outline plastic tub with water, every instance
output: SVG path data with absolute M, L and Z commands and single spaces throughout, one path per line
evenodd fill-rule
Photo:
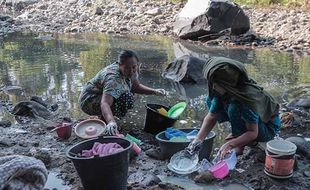
M 182 142 L 177 141 L 173 142 L 168 139 L 165 135 L 165 131 L 163 131 L 156 135 L 156 139 L 158 142 L 160 147 L 161 153 L 164 159 L 169 159 L 176 153 L 182 150 L 183 150 L 189 145 L 190 141 Z M 204 141 L 202 146 L 199 152 L 199 160 L 201 160 L 204 158 L 210 159 L 209 158 L 212 152 L 213 142 L 216 135 L 215 132 L 211 131 L 207 136 Z M 186 129 L 178 129 L 185 132 L 186 133 L 188 133 L 194 130 L 196 128 L 190 128 Z

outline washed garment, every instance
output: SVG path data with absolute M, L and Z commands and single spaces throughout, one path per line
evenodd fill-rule
M 137 72 L 131 79 L 125 77 L 121 72 L 119 68 L 119 63 L 115 62 L 99 71 L 96 76 L 87 83 L 84 87 L 82 91 L 79 99 L 79 103 L 82 110 L 86 113 L 90 115 L 101 115 L 101 107 L 100 107 L 102 95 L 104 93 L 111 95 L 113 99 L 112 111 L 115 116 L 120 118 L 124 117 L 128 110 L 133 108 L 134 96 L 131 92 L 132 87 L 132 83 L 134 80 L 138 80 L 138 76 Z
M 165 137 L 170 140 L 171 139 L 175 137 L 184 137 L 186 140 L 188 136 L 196 136 L 198 134 L 198 130 L 195 130 L 197 129 L 191 131 L 187 133 L 175 128 L 169 127 L 171 128 L 167 128 L 165 131 Z
M 81 156 L 86 157 L 91 157 L 97 155 L 101 157 L 101 156 L 105 156 L 113 154 L 120 152 L 124 149 L 123 147 L 116 143 L 106 143 L 102 144 L 102 143 L 95 142 L 92 148 L 93 149 L 87 150 L 82 150 L 82 152 Z
M 39 190 L 43 189 L 47 180 L 48 172 L 43 162 L 37 159 L 30 157 L 17 155 L 8 156 L 0 157 L 0 189 L 17 190 Z
M 211 113 L 217 114 L 217 121 L 221 123 L 222 122 L 229 121 L 231 124 L 232 136 L 236 137 L 241 135 L 247 131 L 246 123 L 254 124 L 258 124 L 258 136 L 256 141 L 261 142 L 265 142 L 273 139 L 276 134 L 279 133 L 280 127 L 280 118 L 278 114 L 275 118 L 271 120 L 266 123 L 262 121 L 259 115 L 247 106 L 242 104 L 235 100 L 229 101 L 225 101 L 221 99 L 221 97 L 214 96 L 211 100 L 210 96 L 206 98 L 206 103 L 208 108 Z
M 257 113 L 264 122 L 268 122 L 278 114 L 279 109 L 279 105 L 272 96 L 261 87 L 252 79 L 248 77 L 244 64 L 235 60 L 223 57 L 214 57 L 209 59 L 203 69 L 204 77 L 208 80 L 209 94 L 211 98 L 214 96 L 214 92 L 212 89 L 212 82 L 216 81 L 217 83 L 227 91 L 229 96 L 233 97 L 239 102 L 247 106 Z

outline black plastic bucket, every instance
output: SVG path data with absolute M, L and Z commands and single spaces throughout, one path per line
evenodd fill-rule
M 167 128 L 172 127 L 177 120 L 178 119 L 173 119 L 163 115 L 157 112 L 157 109 L 164 108 L 168 111 L 170 108 L 167 107 L 162 105 L 156 104 L 147 104 L 146 107 L 147 110 L 145 120 L 144 131 L 151 134 L 155 135 L 162 131 L 166 130 Z
M 165 131 L 163 131 L 156 135 L 156 139 L 159 144 L 162 156 L 165 159 L 169 159 L 176 153 L 180 151 L 185 149 L 189 144 L 191 142 L 172 142 L 167 139 L 165 135 Z M 208 159 L 209 160 L 213 147 L 213 142 L 216 135 L 215 132 L 211 131 L 207 136 L 204 141 L 202 146 L 199 152 L 199 160 L 201 160 L 204 158 Z M 194 128 L 191 128 L 187 129 L 178 129 L 182 131 L 183 131 L 187 133 L 193 130 L 194 130 Z
M 82 182 L 82 184 L 85 190 L 127 190 L 127 183 L 129 160 L 129 151 L 132 147 L 132 143 L 125 139 L 117 137 L 100 137 L 84 141 L 77 144 L 68 149 L 66 153 L 66 156 L 71 159 L 75 167 Z M 101 157 L 97 156 L 88 158 L 74 156 L 80 153 L 84 150 L 88 150 L 92 148 L 95 142 L 104 143 L 117 143 L 122 146 L 124 150 L 115 154 L 110 155 Z

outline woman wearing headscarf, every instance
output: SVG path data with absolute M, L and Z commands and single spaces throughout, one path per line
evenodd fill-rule
M 105 134 L 114 135 L 118 133 L 118 126 L 113 116 L 120 118 L 124 117 L 128 110 L 133 108 L 134 101 L 134 97 L 133 93 L 155 95 L 165 95 L 166 91 L 163 89 L 154 89 L 141 84 L 138 79 L 138 65 L 139 59 L 135 52 L 128 50 L 123 50 L 119 55 L 118 60 L 99 71 L 90 81 L 89 80 L 82 91 L 79 99 L 79 103 L 82 111 L 90 115 L 96 115 L 101 117 L 107 124 Z
M 220 147 L 220 155 L 222 159 L 231 149 L 236 149 L 237 154 L 242 154 L 243 148 L 248 145 L 254 142 L 265 142 L 271 140 L 279 132 L 280 126 L 280 120 L 278 112 L 279 106 L 271 95 L 268 93 L 252 79 L 248 77 L 244 64 L 232 59 L 221 57 L 213 57 L 208 60 L 204 67 L 203 72 L 204 76 L 208 81 L 209 94 L 206 99 L 206 103 L 209 110 L 203 121 L 201 128 L 197 136 L 190 144 L 187 149 L 190 154 L 198 150 L 196 148 L 201 146 L 203 140 L 213 128 L 217 122 L 222 122 L 229 121 L 231 125 L 231 134 L 226 138 L 227 142 Z

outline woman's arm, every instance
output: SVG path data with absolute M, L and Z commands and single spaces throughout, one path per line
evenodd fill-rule
M 202 124 L 201 129 L 200 129 L 198 134 L 196 138 L 202 141 L 204 140 L 209 133 L 214 127 L 217 121 L 216 116 L 218 116 L 214 113 L 209 112 L 205 117 Z
M 216 114 L 209 112 L 205 117 L 202 125 L 196 138 L 190 143 L 186 149 L 188 153 L 193 154 L 202 143 L 205 138 L 208 134 L 213 128 L 215 125 L 217 121 L 216 116 Z
M 246 124 L 247 130 L 248 131 L 244 133 L 240 136 L 236 138 L 229 141 L 222 146 L 220 150 L 220 156 L 222 160 L 228 152 L 232 149 L 238 147 L 242 148 L 243 147 L 254 141 L 257 138 L 258 134 L 258 124 L 252 124 L 248 123 Z
M 101 109 L 102 115 L 107 123 L 112 122 L 110 121 L 115 121 L 113 115 L 111 108 L 111 107 L 113 103 L 113 97 L 111 95 L 104 93 L 103 93 L 101 101 Z
M 137 80 L 133 80 L 132 83 L 133 81 L 132 91 L 135 93 L 142 94 L 153 95 L 157 94 L 157 91 L 154 89 L 146 86 L 142 84 Z

